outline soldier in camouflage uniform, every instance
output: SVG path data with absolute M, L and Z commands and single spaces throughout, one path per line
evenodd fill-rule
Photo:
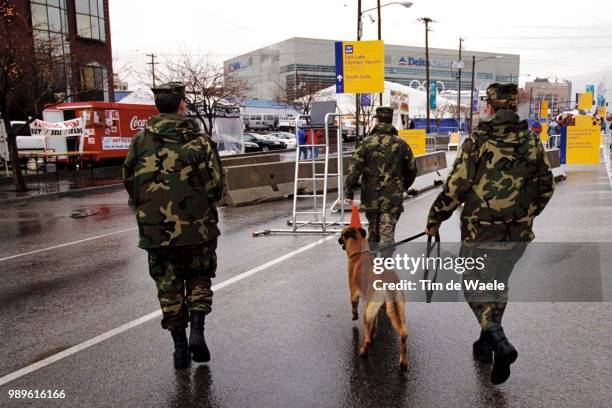
M 441 193 L 437 197 L 430 209 L 426 230 L 429 235 L 437 234 L 440 224 L 449 218 L 457 207 L 463 204 L 461 216 L 462 257 L 482 257 L 486 255 L 484 269 L 463 274 L 464 281 L 477 279 L 484 283 L 496 281 L 505 283 L 505 291 L 481 291 L 464 289 L 465 296 L 481 327 L 481 336 L 473 345 L 474 357 L 484 363 L 493 363 L 491 382 L 497 384 L 504 382 L 510 375 L 510 366 L 518 356 L 516 350 L 507 339 L 500 324 L 507 302 L 507 285 L 510 274 L 524 252 L 526 244 L 535 238 L 532 229 L 534 218 L 541 213 L 552 196 L 554 188 L 553 176 L 549 166 L 544 148 L 537 135 L 530 131 L 526 120 L 521 121 L 516 113 L 517 107 L 517 86 L 513 84 L 500 84 L 494 83 L 487 88 L 487 118 L 482 120 L 462 145 Z
M 393 114 L 393 109 L 385 107 L 376 109 L 376 116 L 378 123 L 355 151 L 352 157 L 345 185 L 345 195 L 347 199 L 352 200 L 361 176 L 361 208 L 366 211 L 366 217 L 368 221 L 368 239 L 371 249 L 376 250 L 379 246 L 385 246 L 394 242 L 395 227 L 403 210 L 403 196 L 415 180 L 417 172 L 415 159 L 411 150 L 407 143 L 398 137 L 398 131 L 391 125 Z
M 205 315 L 211 312 L 212 301 L 211 278 L 215 277 L 217 237 L 221 234 L 218 228 L 217 204 L 221 198 L 223 181 L 221 164 L 214 142 L 201 132 L 196 122 L 186 116 L 185 86 L 178 83 L 168 83 L 153 89 L 156 105 L 161 114 L 150 119 L 145 129 L 137 134 L 134 138 L 123 166 L 123 178 L 126 189 L 135 208 L 140 238 L 139 246 L 148 251 L 149 272 L 156 284 L 163 316 L 162 327 L 170 331 L 175 344 L 174 363 L 176 368 L 188 367 L 191 352 L 193 360 L 199 362 L 209 361 L 210 355 L 204 337 L 204 327 Z M 186 335 L 187 322 L 192 324 L 188 343 Z

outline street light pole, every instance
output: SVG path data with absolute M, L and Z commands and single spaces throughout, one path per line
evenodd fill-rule
M 463 38 L 459 38 L 459 56 L 458 60 L 460 65 L 459 64 L 458 71 L 458 86 L 457 109 L 457 123 L 458 129 L 460 132 L 461 116 L 461 82 L 462 70 L 461 66 L 462 56 L 462 46 Z
M 469 131 L 471 134 L 473 124 L 474 94 L 475 71 L 476 59 L 476 58 L 473 54 L 472 59 L 472 63 L 471 84 L 471 89 L 470 110 Z
M 426 90 L 426 133 L 429 133 L 430 127 L 430 82 L 429 59 L 428 34 L 429 30 L 429 25 L 433 20 L 427 17 L 424 17 L 420 19 L 425 25 L 425 42 L 426 64 L 426 81 L 427 85 Z
M 473 54 L 472 59 L 472 67 L 471 86 L 471 90 L 470 113 L 470 118 L 469 129 L 471 133 L 472 128 L 474 104 L 473 102 L 474 100 L 475 72 L 476 62 L 480 62 L 491 59 L 498 58 L 502 58 L 501 56 L 497 55 L 484 58 L 477 60 Z

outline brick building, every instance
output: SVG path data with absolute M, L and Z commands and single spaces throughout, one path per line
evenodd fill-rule
M 46 74 L 54 77 L 63 89 L 59 94 L 64 94 L 68 101 L 114 101 L 112 54 L 108 0 L 11 0 L 20 16 L 21 24 L 15 23 L 14 29 L 20 31 L 15 33 L 13 39 L 0 38 L 0 43 L 17 39 L 23 44 L 25 53 L 31 53 L 31 57 L 34 61 L 42 48 L 52 54 L 52 66 Z M 23 89 L 29 95 L 23 99 L 31 104 L 37 92 L 33 78 L 27 78 L 26 87 L 31 84 L 30 89 Z
M 548 101 L 550 109 L 551 109 L 553 114 L 568 109 L 572 109 L 576 103 L 572 99 L 572 83 L 569 81 L 558 81 L 552 82 L 545 78 L 537 78 L 532 82 L 527 82 L 525 85 L 525 91 L 534 106 L 540 106 L 541 101 Z

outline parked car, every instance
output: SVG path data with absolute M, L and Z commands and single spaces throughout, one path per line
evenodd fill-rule
M 266 138 L 262 135 L 250 133 L 244 133 L 244 141 L 256 143 L 260 147 L 262 151 L 279 150 L 286 149 L 288 145 L 278 140 L 271 140 Z
M 258 152 L 262 150 L 260 146 L 257 143 L 248 141 L 245 140 L 243 143 L 244 148 L 244 152 L 247 153 Z
M 289 148 L 295 148 L 296 146 L 296 139 L 294 134 L 287 132 L 275 132 L 270 134 L 286 144 L 288 149 Z

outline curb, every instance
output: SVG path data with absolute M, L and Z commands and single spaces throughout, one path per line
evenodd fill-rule
M 95 192 L 95 193 L 106 192 L 110 192 L 123 189 L 124 187 L 123 183 L 114 183 L 116 184 L 111 184 L 99 186 L 86 187 L 72 190 L 38 194 L 29 196 L 9 198 L 0 200 L 0 208 L 4 208 L 12 205 L 25 203 L 36 200 L 55 199 L 65 197 L 77 196 Z

